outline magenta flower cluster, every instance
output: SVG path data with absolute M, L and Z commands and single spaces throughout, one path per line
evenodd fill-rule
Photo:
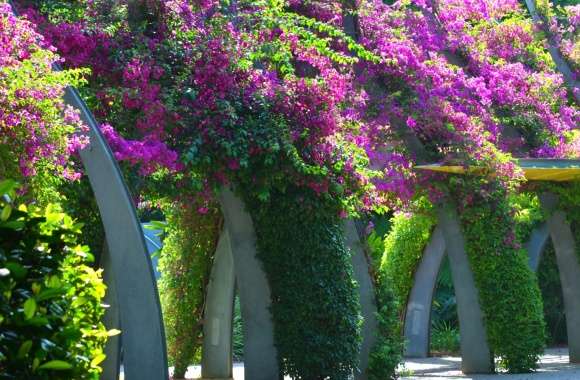
M 0 171 L 0 176 L 17 178 L 21 176 L 54 176 L 73 180 L 79 178 L 80 174 L 75 166 L 72 156 L 89 142 L 84 134 L 86 130 L 80 121 L 78 114 L 63 104 L 62 98 L 65 86 L 73 81 L 78 74 L 71 72 L 53 72 L 52 65 L 58 61 L 58 57 L 44 44 L 43 37 L 35 31 L 32 24 L 14 16 L 11 8 L 6 4 L 0 4 L 0 149 L 3 161 Z
M 58 48 L 68 67 L 91 67 L 94 72 L 89 85 L 96 97 L 95 112 L 106 124 L 101 127 L 119 159 L 136 166 L 145 176 L 161 169 L 197 177 L 200 171 L 218 183 L 243 178 L 253 186 L 267 188 L 274 177 L 308 187 L 320 194 L 358 198 L 367 208 L 395 198 L 411 199 L 418 184 L 430 187 L 429 180 L 417 178 L 412 170 L 417 158 L 402 136 L 413 134 L 423 143 L 430 160 L 484 163 L 508 181 L 519 176 L 507 157 L 577 157 L 580 153 L 579 133 L 580 115 L 547 53 L 545 42 L 517 0 L 416 0 L 388 5 L 378 0 L 360 1 L 356 34 L 361 45 L 379 59 L 372 61 L 359 60 L 355 66 L 339 63 L 317 45 L 307 45 L 302 29 L 258 22 L 267 9 L 263 4 L 245 3 L 228 11 L 240 15 L 232 19 L 215 1 L 191 2 L 176 0 L 159 3 L 156 18 L 145 31 L 123 24 L 107 34 L 95 27 L 98 2 L 90 2 L 84 19 L 53 24 L 33 10 L 26 13 L 39 26 L 50 43 Z M 291 0 L 286 10 L 342 28 L 346 10 L 340 2 Z M 339 54 L 348 54 L 345 43 L 335 39 L 327 48 Z M 568 31 L 578 26 L 577 7 L 569 7 Z

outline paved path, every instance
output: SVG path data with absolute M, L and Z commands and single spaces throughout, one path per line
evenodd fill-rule
M 569 364 L 568 359 L 568 349 L 548 349 L 541 358 L 539 367 L 536 372 L 527 374 L 465 375 L 461 373 L 460 368 L 461 359 L 458 357 L 444 357 L 420 359 L 407 359 L 401 372 L 401 380 L 451 380 L 455 379 L 460 380 L 580 380 L 580 364 Z
M 505 374 L 483 375 L 463 375 L 459 369 L 461 361 L 460 357 L 443 357 L 420 359 L 407 359 L 400 370 L 401 380 L 580 380 L 580 364 L 568 364 L 568 349 L 548 349 L 541 358 L 540 366 L 535 373 L 527 374 L 517 374 L 513 375 Z M 187 379 L 198 379 L 201 375 L 201 370 L 200 366 L 191 366 L 186 375 Z M 244 380 L 243 363 L 234 363 L 234 380 Z M 284 380 L 291 380 L 287 376 Z M 123 376 L 119 377 L 122 380 Z

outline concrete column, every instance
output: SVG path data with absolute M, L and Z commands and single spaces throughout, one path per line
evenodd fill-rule
M 80 155 L 96 199 L 104 227 L 110 255 L 112 272 L 119 303 L 119 309 L 122 332 L 125 380 L 157 380 L 168 379 L 168 372 L 164 330 L 159 299 L 151 262 L 146 246 L 140 224 L 136 214 L 132 199 L 124 182 L 123 177 L 114 157 L 102 135 L 97 123 L 76 91 L 70 87 L 66 89 L 64 101 L 80 111 L 81 119 L 90 129 L 90 145 L 81 151 Z
M 364 320 L 362 328 L 362 343 L 359 355 L 359 369 L 355 372 L 354 376 L 356 380 L 366 380 L 368 377 L 368 365 L 370 353 L 376 342 L 376 337 L 378 326 L 376 315 L 377 311 L 375 298 L 374 285 L 369 271 L 370 267 L 363 245 L 360 240 L 354 221 L 349 219 L 344 224 L 345 243 L 352 253 L 352 260 L 354 276 L 358 284 L 361 308 L 361 312 Z
M 445 204 L 438 209 L 439 224 L 442 229 L 444 235 L 452 273 L 457 302 L 457 307 L 460 329 L 462 361 L 462 372 L 467 373 L 490 373 L 494 371 L 494 361 L 487 340 L 479 298 L 473 275 L 465 249 L 465 241 L 456 211 L 452 204 Z
M 220 237 L 216 251 L 208 285 L 204 315 L 202 358 L 202 379 L 229 379 L 233 378 L 232 357 L 232 323 L 235 285 L 234 264 L 228 231 L 225 228 Z
M 406 341 L 405 352 L 405 356 L 412 357 L 424 358 L 429 355 L 429 351 L 431 316 L 431 311 L 433 298 L 436 287 L 438 275 L 444 258 L 446 246 L 441 226 L 437 226 L 434 230 L 428 245 L 425 250 L 414 276 L 413 286 L 409 295 L 406 309 L 404 325 L 404 334 Z
M 269 308 L 271 303 L 269 284 L 261 264 L 256 257 L 256 237 L 251 217 L 244 207 L 243 201 L 236 196 L 230 189 L 224 189 L 220 194 L 220 202 L 225 221 L 225 227 L 229 232 L 239 296 L 244 326 L 244 352 L 245 378 L 251 380 L 277 380 L 280 376 L 277 354 L 274 343 L 273 324 Z
M 534 229 L 526 246 L 528 254 L 530 268 L 535 272 L 537 272 L 541 257 L 550 236 L 547 223 L 543 223 Z
M 547 222 L 556 255 L 562 288 L 565 309 L 570 361 L 574 363 L 580 363 L 580 261 L 576 249 L 576 244 L 574 236 L 569 223 L 567 222 L 565 213 L 557 209 L 559 200 L 554 194 L 542 194 L 540 198 L 543 206 L 551 215 Z

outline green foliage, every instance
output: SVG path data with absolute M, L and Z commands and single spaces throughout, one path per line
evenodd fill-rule
M 384 380 L 397 378 L 395 371 L 398 365 L 402 360 L 402 356 L 404 344 L 401 330 L 402 326 L 398 311 L 400 307 L 394 292 L 390 280 L 381 272 L 376 272 L 375 285 L 375 292 L 377 307 L 378 334 L 376 343 L 371 352 L 369 360 L 368 373 L 370 380 Z
M 243 361 L 244 352 L 243 329 L 243 320 L 241 314 L 241 308 L 240 303 L 239 296 L 236 295 L 234 302 L 233 330 L 232 342 L 233 360 L 236 361 Z
M 377 235 L 372 233 L 368 238 L 368 242 L 375 271 L 375 279 L 376 299 L 378 311 L 378 340 L 371 353 L 369 365 L 369 378 L 375 380 L 396 378 L 395 372 L 397 365 L 401 362 L 404 343 L 402 336 L 402 325 L 401 316 L 413 283 L 413 275 L 436 222 L 430 205 L 426 199 L 420 199 L 412 206 L 416 213 L 412 214 L 398 213 L 390 221 L 391 229 L 385 238 L 384 243 Z
M 11 200 L 15 198 L 15 182 L 0 182 L 0 193 L 5 195 L 0 202 L 0 379 L 22 379 L 39 380 L 98 379 L 101 371 L 99 365 L 105 358 L 103 347 L 107 339 L 108 333 L 100 321 L 104 311 L 101 304 L 106 288 L 101 279 L 101 271 L 97 271 L 86 265 L 93 260 L 87 247 L 76 244 L 83 225 L 75 222 L 56 205 L 48 205 L 45 210 L 34 206 L 19 205 Z
M 508 200 L 508 192 L 502 187 L 482 177 L 465 178 L 453 177 L 451 184 L 457 192 L 464 192 L 456 199 L 469 199 L 468 203 L 462 206 L 460 217 L 466 240 L 466 247 L 480 297 L 489 345 L 494 354 L 500 358 L 499 364 L 512 373 L 525 372 L 535 368 L 539 355 L 543 352 L 545 337 L 541 295 L 535 275 L 528 266 L 527 252 L 519 246 L 514 228 L 515 223 L 514 216 L 515 210 Z
M 538 278 L 544 306 L 544 318 L 546 322 L 546 344 L 551 345 L 567 344 L 567 329 L 564 311 L 564 307 L 562 290 L 556 258 L 553 246 L 551 241 L 549 241 L 543 253 L 538 269 Z
M 402 313 L 404 307 L 413 284 L 413 277 L 417 266 L 427 245 L 436 222 L 432 207 L 426 199 L 421 199 L 414 204 L 415 212 L 411 214 L 403 213 L 399 213 L 393 218 L 392 229 L 385 239 L 385 248 L 381 263 L 380 271 L 386 276 L 391 283 L 399 302 L 400 308 L 398 313 Z
M 271 310 L 274 322 L 275 343 L 278 351 L 280 366 L 284 373 L 297 379 L 312 380 L 331 379 L 335 380 L 348 379 L 356 366 L 360 344 L 360 329 L 361 321 L 356 283 L 353 277 L 350 251 L 345 246 L 341 221 L 338 215 L 338 205 L 325 201 L 311 191 L 295 187 L 288 187 L 285 192 L 271 192 L 268 202 L 252 199 L 246 200 L 256 228 L 258 256 L 262 262 L 269 281 L 272 295 Z
M 460 352 L 460 336 L 458 327 L 446 322 L 442 321 L 432 325 L 431 329 L 430 350 L 438 354 L 455 355 Z
M 454 287 L 449 259 L 446 255 L 440 269 L 437 279 L 436 289 L 431 310 L 431 322 L 432 334 L 436 328 L 444 325 L 455 328 L 459 326 L 458 324 L 457 307 Z
M 528 242 L 534 229 L 542 222 L 546 219 L 540 206 L 539 199 L 535 193 L 522 192 L 509 198 L 509 202 L 514 209 L 515 213 L 514 217 L 517 241 L 524 244 Z
M 169 359 L 171 364 L 175 366 L 174 379 L 184 378 L 188 365 L 192 364 L 200 350 L 205 294 L 213 257 L 221 228 L 221 217 L 214 207 L 206 214 L 199 214 L 195 205 L 176 204 L 166 207 L 167 227 L 167 233 L 159 261 L 159 269 L 161 276 L 159 283 L 159 289 L 165 324 Z

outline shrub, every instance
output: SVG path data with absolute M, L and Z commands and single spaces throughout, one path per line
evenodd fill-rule
M 460 352 L 460 334 L 457 327 L 443 321 L 438 323 L 434 323 L 431 328 L 431 336 L 430 349 L 439 354 L 456 354 Z
M 221 218 L 218 211 L 214 207 L 205 214 L 198 214 L 196 205 L 187 205 L 179 203 L 165 208 L 167 220 L 167 233 L 159 261 L 159 269 L 161 276 L 159 283 L 159 289 L 166 331 L 168 355 L 171 364 L 175 366 L 174 379 L 184 378 L 188 365 L 192 364 L 200 348 L 205 295 L 213 258 L 221 228 Z
M 14 181 L 0 182 L 0 193 L 6 194 L 0 202 L 0 379 L 62 380 L 71 379 L 88 379 L 97 380 L 101 371 L 99 365 L 105 358 L 103 350 L 108 334 L 100 321 L 104 311 L 101 302 L 105 293 L 100 270 L 96 271 L 87 265 L 93 260 L 87 247 L 78 245 L 77 240 L 81 232 L 81 224 L 75 222 L 56 205 L 50 205 L 44 209 L 11 202 L 15 195 Z

